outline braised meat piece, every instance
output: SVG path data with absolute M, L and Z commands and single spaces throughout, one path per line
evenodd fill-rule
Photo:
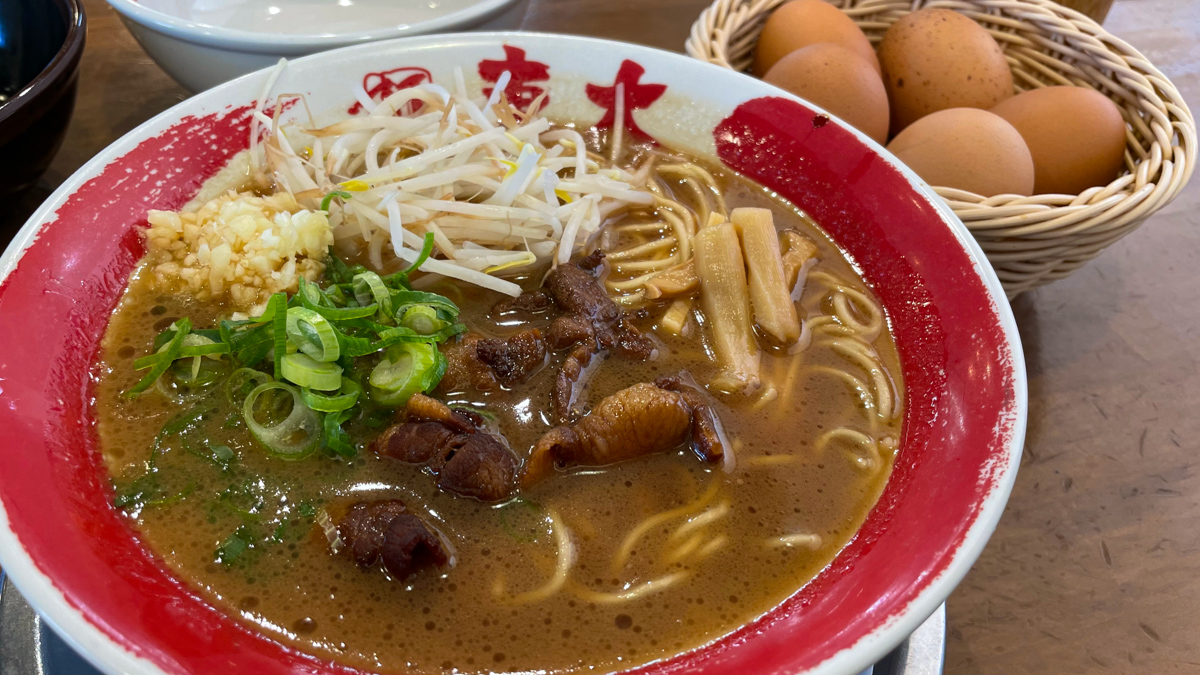
M 536 329 L 524 331 L 505 339 L 494 338 L 479 340 L 476 344 L 476 354 L 478 359 L 490 367 L 499 381 L 507 386 L 522 382 L 544 365 L 546 360 L 547 350 L 540 331 Z
M 442 351 L 447 359 L 447 369 L 437 389 L 441 393 L 470 390 L 485 392 L 497 389 L 499 384 L 510 385 L 522 382 L 545 364 L 547 351 L 541 332 L 532 328 L 507 338 L 486 338 L 476 333 L 467 333 L 457 342 L 443 346 Z
M 706 427 L 695 422 L 696 413 L 683 394 L 646 383 L 641 383 L 615 393 L 602 400 L 590 414 L 570 426 L 557 427 L 543 436 L 534 447 L 522 477 L 522 484 L 528 486 L 548 476 L 556 466 L 582 465 L 598 466 L 646 455 L 673 450 L 693 439 L 694 429 Z M 715 461 L 723 456 L 718 445 L 698 451 L 706 460 Z
M 614 352 L 625 358 L 636 360 L 647 360 L 653 357 L 656 350 L 653 342 L 643 334 L 623 316 L 613 325 L 609 331 L 600 333 L 597 338 L 601 346 Z
M 337 524 L 339 537 L 359 566 L 369 568 L 380 562 L 395 579 L 402 580 L 427 567 L 439 567 L 447 564 L 449 558 L 439 537 L 421 518 L 407 512 L 403 503 L 397 499 L 356 502 Z
M 384 568 L 396 579 L 403 580 L 414 573 L 427 567 L 442 567 L 448 562 L 448 557 L 438 536 L 417 516 L 410 514 L 401 514 L 390 522 L 385 533 L 384 542 L 381 552 L 381 558 Z
M 480 432 L 462 436 L 463 442 L 444 456 L 444 462 L 438 470 L 438 487 L 458 495 L 471 497 L 487 502 L 497 501 L 508 497 L 513 491 L 518 467 L 516 459 L 506 446 L 494 435 Z
M 654 352 L 654 343 L 627 320 L 621 308 L 612 301 L 605 290 L 592 273 L 602 262 L 604 253 L 597 251 L 574 263 L 558 266 L 546 278 L 546 288 L 556 305 L 566 315 L 555 319 L 549 330 L 549 341 L 556 350 L 591 339 L 603 349 L 612 350 L 624 357 L 642 360 L 650 358 Z
M 613 323 L 620 318 L 622 311 L 609 297 L 607 293 L 592 274 L 581 267 L 583 261 L 573 264 L 560 265 L 546 278 L 546 287 L 559 309 L 569 315 L 584 317 L 593 321 L 603 323 Z
M 447 368 L 436 389 L 439 393 L 457 392 L 471 390 L 482 392 L 492 391 L 499 388 L 494 371 L 489 366 L 479 359 L 476 348 L 478 343 L 485 338 L 477 333 L 465 333 L 457 341 L 443 345 L 440 350 L 447 359 Z
M 603 263 L 605 256 L 603 251 L 597 249 L 588 255 L 576 261 L 575 265 L 581 269 L 591 272 L 599 268 Z
M 460 433 L 438 422 L 411 422 L 392 425 L 383 431 L 371 444 L 371 450 L 379 455 L 393 458 L 409 464 L 426 464 L 444 452 L 446 448 L 450 447 Z
M 556 377 L 552 394 L 554 412 L 558 419 L 559 424 L 567 424 L 575 420 L 578 416 L 575 406 L 575 401 L 582 386 L 583 375 L 595 353 L 595 348 L 588 344 L 581 344 L 576 346 L 564 361 Z
M 723 457 L 724 451 L 722 439 L 723 433 L 719 419 L 714 411 L 709 397 L 693 384 L 686 384 L 680 376 L 659 377 L 654 384 L 661 389 L 678 392 L 692 410 L 692 439 L 695 451 L 706 461 L 715 462 Z
M 544 289 L 537 290 L 524 293 L 515 298 L 508 298 L 497 303 L 493 308 L 493 313 L 503 316 L 519 313 L 534 313 L 543 312 L 553 307 L 554 301 L 550 294 Z
M 483 418 L 478 413 L 468 410 L 452 408 L 442 401 L 419 393 L 413 395 L 406 404 L 406 420 L 412 422 L 437 422 L 458 433 L 470 433 L 483 424 Z
M 594 333 L 590 320 L 579 316 L 570 315 L 556 317 L 550 325 L 547 331 L 547 340 L 552 348 L 556 350 L 563 350 L 578 344 L 595 342 Z
M 407 511 L 402 501 L 393 499 L 368 502 L 358 502 L 352 505 L 337 525 L 339 537 L 345 545 L 345 550 L 351 554 L 360 566 L 369 567 L 377 562 L 383 545 L 386 528 L 393 518 Z
M 407 421 L 392 425 L 371 443 L 371 450 L 380 455 L 408 463 L 423 465 L 437 477 L 438 487 L 454 494 L 486 501 L 498 501 L 510 495 L 515 488 L 518 462 L 501 438 L 481 429 L 482 419 L 467 411 L 451 409 L 442 402 L 417 393 L 407 404 Z

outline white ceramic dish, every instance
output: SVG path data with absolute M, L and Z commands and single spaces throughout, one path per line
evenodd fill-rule
M 281 58 L 293 58 L 335 48 L 394 38 L 472 29 L 503 30 L 520 28 L 529 0 L 107 0 L 143 48 L 166 72 L 191 91 L 200 92 L 249 72 L 274 65 Z
M 1019 464 L 1027 413 L 1025 371 L 1017 329 L 998 279 L 970 234 L 927 185 L 872 141 L 825 113 L 763 82 L 678 55 L 631 45 L 567 36 L 495 33 L 424 37 L 343 49 L 291 62 L 271 91 L 305 94 L 319 116 L 353 108 L 352 82 L 400 70 L 447 83 L 460 65 L 474 97 L 496 78 L 497 64 L 514 74 L 506 92 L 515 101 L 549 92 L 548 116 L 602 127 L 611 117 L 619 84 L 624 85 L 627 128 L 738 171 L 784 196 L 811 215 L 854 261 L 886 309 L 901 357 L 906 389 L 904 429 L 893 475 L 859 533 L 822 573 L 766 615 L 702 647 L 637 671 L 656 675 L 792 673 L 854 675 L 882 657 L 936 610 L 978 557 L 1004 509 Z M 276 642 L 209 605 L 144 549 L 116 509 L 90 426 L 90 364 L 110 313 L 139 257 L 147 208 L 177 209 L 235 153 L 246 147 L 252 108 L 270 74 L 261 71 L 191 98 L 138 127 L 82 167 L 35 213 L 0 259 L 0 326 L 21 326 L 0 334 L 0 530 L 0 563 L 24 595 L 73 646 L 107 673 L 141 675 L 173 673 L 327 674 L 357 672 Z

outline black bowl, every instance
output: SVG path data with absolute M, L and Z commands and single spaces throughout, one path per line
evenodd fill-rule
M 60 146 L 74 106 L 80 61 L 86 36 L 85 15 L 79 0 L 0 0 L 0 196 L 15 194 L 32 185 L 46 169 Z

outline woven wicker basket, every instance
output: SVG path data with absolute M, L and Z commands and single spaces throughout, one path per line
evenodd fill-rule
M 1118 104 L 1127 123 L 1126 173 L 1110 184 L 1075 195 L 996 196 L 990 198 L 945 187 L 934 188 L 972 232 L 991 261 L 1010 296 L 1069 275 L 1174 198 L 1188 181 L 1196 161 L 1197 139 L 1195 121 L 1178 90 L 1143 55 L 1087 17 L 1048 0 L 830 0 L 858 24 L 876 45 L 891 24 L 918 8 L 937 7 L 955 10 L 982 24 L 1004 49 L 1018 90 L 1054 85 L 1086 86 L 1100 91 Z M 690 56 L 736 70 L 747 70 L 755 43 L 768 14 L 787 0 L 716 0 L 694 23 L 685 47 Z

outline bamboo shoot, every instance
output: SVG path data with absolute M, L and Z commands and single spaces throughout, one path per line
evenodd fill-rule
M 782 256 L 784 279 L 789 291 L 793 290 L 798 282 L 798 275 L 804 264 L 817 256 L 819 252 L 815 243 L 807 237 L 793 230 L 785 230 L 781 235 L 783 242 L 782 247 L 783 251 Z
M 722 371 L 712 382 L 713 386 L 725 392 L 749 393 L 759 386 L 760 355 L 752 328 L 744 263 L 736 231 L 731 223 L 726 222 L 718 225 L 710 225 L 699 231 L 695 237 L 694 256 L 701 289 L 701 305 L 712 336 L 712 344 Z
M 645 282 L 646 299 L 656 299 L 686 295 L 691 295 L 699 285 L 699 280 L 696 274 L 694 262 L 690 260 L 686 263 L 672 268 L 655 275 Z
M 660 326 L 670 333 L 677 336 L 686 337 L 689 330 L 692 305 L 692 299 L 675 299 L 659 321 Z
M 748 289 L 756 323 L 767 335 L 784 345 L 793 344 L 800 336 L 800 326 L 795 306 L 790 296 L 790 287 L 786 285 L 778 236 L 770 210 L 760 208 L 737 208 L 732 211 L 731 220 L 740 237 L 742 249 L 748 265 Z

